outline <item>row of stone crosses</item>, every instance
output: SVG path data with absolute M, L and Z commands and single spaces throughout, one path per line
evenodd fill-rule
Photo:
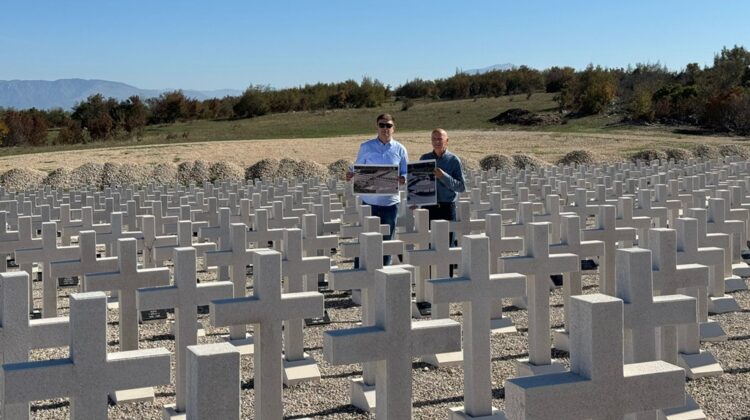
M 316 361 L 304 351 L 304 318 L 325 322 L 323 289 L 352 291 L 352 299 L 362 306 L 362 327 L 325 332 L 323 354 L 331 364 L 363 363 L 362 377 L 351 380 L 351 403 L 384 419 L 411 419 L 411 365 L 415 356 L 437 367 L 464 365 L 464 405 L 446 413 L 453 419 L 536 418 L 701 418 L 702 411 L 684 390 L 685 379 L 724 373 L 711 353 L 700 349 L 700 342 L 727 340 L 721 326 L 707 315 L 740 310 L 730 292 L 743 289 L 750 269 L 742 260 L 750 224 L 750 162 L 727 158 L 713 161 L 620 163 L 601 166 L 551 167 L 530 171 L 484 171 L 467 176 L 467 193 L 461 194 L 457 221 L 428 221 L 427 210 L 401 210 L 394 240 L 383 241 L 384 226 L 352 192 L 350 184 L 335 180 L 270 180 L 185 187 L 158 185 L 63 191 L 48 188 L 22 192 L 0 190 L 0 292 L 1 418 L 29 419 L 31 401 L 69 397 L 72 419 L 106 419 L 109 399 L 116 403 L 153 397 L 153 387 L 170 383 L 171 357 L 175 357 L 175 404 L 165 407 L 167 418 L 232 419 L 240 418 L 240 355 L 254 354 L 255 419 L 282 419 L 282 388 L 321 378 Z M 505 382 L 505 413 L 492 406 L 490 335 L 516 331 L 511 320 L 501 312 L 503 297 L 528 310 L 528 358 L 517 362 L 517 376 Z M 174 309 L 175 355 L 164 349 L 138 349 L 139 323 L 149 316 L 165 318 L 164 309 Z M 198 309 L 208 306 L 212 325 L 229 329 L 226 343 L 198 345 Z M 549 298 L 561 274 L 564 299 L 564 327 L 551 335 Z M 118 307 L 120 353 L 107 353 L 106 321 L 107 307 Z M 70 346 L 65 359 L 28 361 L 31 350 Z M 58 316 L 58 288 L 76 285 L 80 293 L 71 293 L 69 317 Z M 597 270 L 599 294 L 582 294 L 582 267 Z M 359 262 L 356 269 L 340 269 L 329 258 L 332 249 Z M 570 370 L 551 357 L 551 346 L 570 353 Z M 462 324 L 449 319 L 449 303 L 463 303 Z M 42 308 L 33 308 L 32 284 L 42 280 Z M 216 281 L 196 282 L 198 271 L 216 270 Z M 383 255 L 399 257 L 402 264 L 383 267 Z M 450 232 L 458 236 L 460 247 L 449 244 Z M 430 319 L 425 319 L 424 302 L 431 302 Z

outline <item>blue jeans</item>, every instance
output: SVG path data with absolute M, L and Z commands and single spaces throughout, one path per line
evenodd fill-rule
M 383 206 L 371 205 L 372 211 L 371 215 L 380 217 L 381 223 L 389 225 L 389 235 L 384 235 L 383 240 L 390 240 L 395 230 L 395 226 L 398 213 L 398 203 L 390 206 Z M 391 255 L 384 255 L 383 260 L 383 265 L 387 266 L 391 264 Z

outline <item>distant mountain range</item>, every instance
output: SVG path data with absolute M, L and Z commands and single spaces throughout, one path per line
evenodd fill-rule
M 34 108 L 42 109 L 61 108 L 69 110 L 76 104 L 97 93 L 101 94 L 105 97 L 113 97 L 119 100 L 123 100 L 136 94 L 143 99 L 159 96 L 163 92 L 174 90 L 170 89 L 157 90 L 153 89 L 141 89 L 124 83 L 102 80 L 70 79 L 61 79 L 56 81 L 33 80 L 0 80 L 0 107 L 22 109 Z M 243 91 L 231 89 L 214 90 L 210 91 L 188 90 L 183 89 L 183 93 L 188 97 L 200 100 L 215 98 L 221 98 L 228 95 L 235 96 L 241 95 Z
M 499 71 L 511 70 L 517 66 L 511 63 L 504 63 L 502 64 L 498 64 L 478 69 L 474 69 L 464 70 L 463 72 L 470 75 L 483 74 L 492 71 L 501 70 Z

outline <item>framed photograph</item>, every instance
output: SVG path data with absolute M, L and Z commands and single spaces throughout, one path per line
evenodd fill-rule
M 433 158 L 432 160 L 426 160 L 407 163 L 408 172 L 407 175 L 407 204 L 412 205 L 421 206 L 437 204 L 437 197 L 436 178 L 434 172 L 436 166 L 436 162 Z
M 352 168 L 355 176 L 352 178 L 353 184 L 354 194 L 361 195 L 375 196 L 386 195 L 395 195 L 399 193 L 399 169 L 398 165 L 355 164 Z

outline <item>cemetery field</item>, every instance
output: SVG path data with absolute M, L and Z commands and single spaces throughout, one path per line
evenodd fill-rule
M 29 154 L 15 155 L 0 155 L 0 172 L 15 168 L 29 168 L 50 171 L 60 167 L 75 168 L 87 162 L 103 163 L 108 162 L 145 164 L 174 163 L 199 159 L 210 161 L 227 161 L 246 167 L 264 158 L 289 158 L 310 160 L 326 165 L 341 158 L 353 160 L 361 142 L 375 135 L 374 130 L 369 128 L 361 133 L 331 137 L 303 138 L 282 138 L 249 140 L 185 141 L 181 139 L 168 144 L 146 144 L 88 148 L 61 148 L 44 152 L 25 150 Z M 571 150 L 585 149 L 592 152 L 602 161 L 620 161 L 636 151 L 646 148 L 660 148 L 674 147 L 690 149 L 699 144 L 744 144 L 743 140 L 729 137 L 682 135 L 667 133 L 662 130 L 598 130 L 594 132 L 560 132 L 544 131 L 455 129 L 448 122 L 439 124 L 448 130 L 450 137 L 449 148 L 463 158 L 476 161 L 491 153 L 513 154 L 518 153 L 530 154 L 548 162 L 553 162 Z M 418 131 L 397 131 L 395 137 L 405 145 L 412 159 L 417 159 L 421 154 L 432 150 L 429 141 L 430 130 L 426 128 Z M 373 110 L 368 110 L 368 118 L 372 118 Z
M 349 404 L 349 379 L 362 374 L 362 368 L 359 364 L 335 366 L 326 362 L 323 357 L 323 331 L 356 327 L 361 317 L 361 308 L 351 303 L 348 292 L 334 291 L 325 294 L 325 305 L 332 320 L 330 325 L 305 327 L 305 351 L 318 361 L 321 374 L 321 382 L 305 383 L 283 390 L 284 414 L 289 419 L 360 419 L 375 418 Z M 739 312 L 711 316 L 721 323 L 729 338 L 725 342 L 701 343 L 701 349 L 712 351 L 726 373 L 719 377 L 707 377 L 686 381 L 686 389 L 701 407 L 709 419 L 729 419 L 750 418 L 750 338 L 746 330 L 750 322 L 750 290 L 732 293 L 743 310 Z M 463 404 L 463 367 L 446 367 L 437 369 L 415 358 L 412 366 L 414 419 L 441 419 L 447 417 L 447 409 Z M 528 356 L 527 311 L 510 306 L 510 300 L 505 300 L 504 313 L 512 319 L 519 331 L 514 333 L 493 335 L 491 339 L 492 373 L 492 401 L 494 408 L 505 409 L 503 381 L 516 375 L 513 360 Z M 161 407 L 174 401 L 174 385 L 155 387 L 155 403 L 129 404 L 109 407 L 108 419 L 162 419 Z M 174 338 L 167 323 L 159 320 L 140 325 L 140 349 L 165 347 L 174 353 Z M 241 394 L 242 418 L 254 418 L 253 356 L 243 356 L 241 360 Z M 56 399 L 35 402 L 31 404 L 32 419 L 59 419 L 68 417 L 70 408 L 66 400 Z M 550 295 L 551 326 L 558 329 L 563 323 L 563 300 L 560 288 Z M 206 336 L 198 339 L 199 344 L 221 342 L 227 328 L 212 328 L 209 315 L 200 315 L 199 319 L 206 328 Z M 107 339 L 108 352 L 118 352 L 118 329 L 117 312 L 110 310 L 108 316 Z M 32 359 L 40 360 L 67 356 L 67 348 L 32 351 Z M 597 293 L 596 275 L 583 275 L 584 294 Z M 75 288 L 62 288 L 60 292 L 60 315 L 68 315 L 68 296 Z M 553 357 L 557 358 L 569 368 L 569 354 L 553 350 Z M 460 322 L 462 306 L 451 304 L 451 318 Z M 41 282 L 34 282 L 36 306 L 41 304 Z M 214 278 L 213 274 L 199 272 L 198 276 L 202 281 Z M 340 268 L 352 267 L 349 263 L 339 260 Z

